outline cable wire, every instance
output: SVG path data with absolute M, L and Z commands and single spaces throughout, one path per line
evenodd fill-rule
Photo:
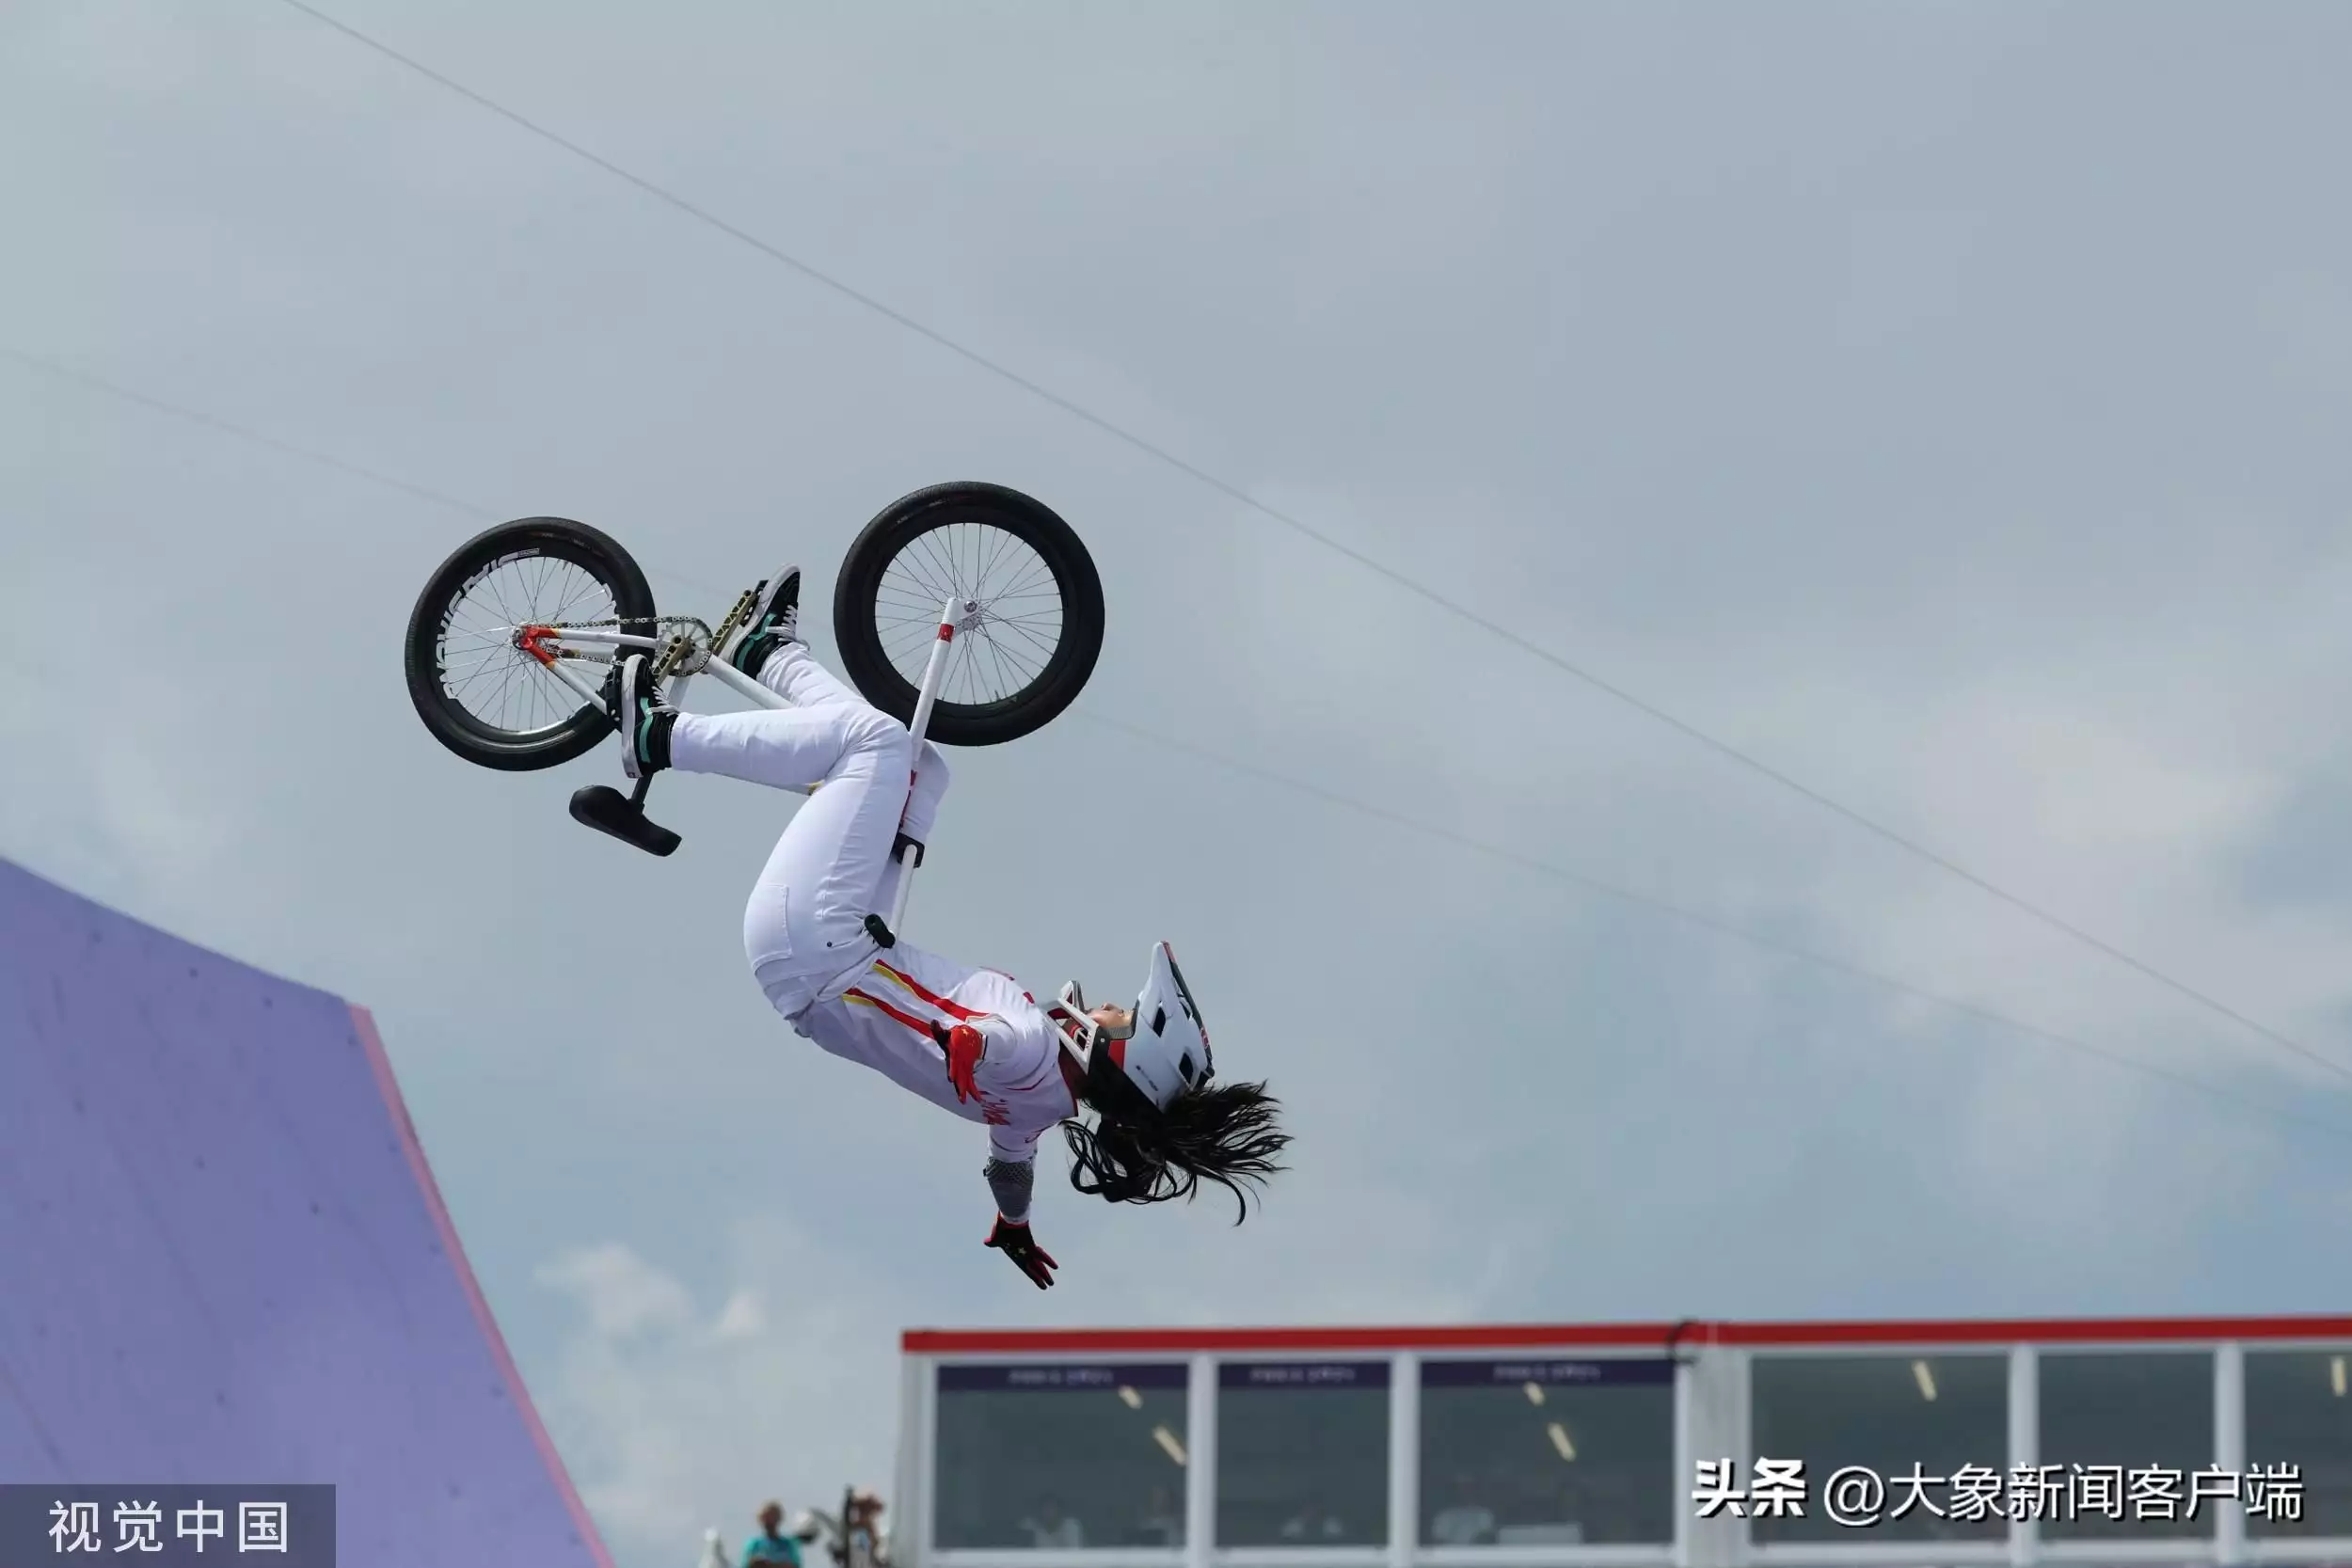
M 2289 1112 L 2170 1069 L 1741 926 L 1383 806 L 1077 705 L 1071 711 L 1088 721 L 1192 758 L 1212 767 L 1266 783 L 1567 884 L 1601 897 L 1639 907 L 1668 918 L 2002 1028 L 2211 1096 L 2243 1110 L 2295 1122 L 2337 1137 L 2352 1138 L 2352 1127 Z
M 279 2 L 739 243 L 1223 496 L 1330 550 L 1391 584 L 1471 625 L 1716 753 L 2176 993 L 2323 1069 L 2352 1082 L 2352 1069 L 1981 876 L 1905 833 L 1883 824 L 1671 712 L 1429 586 L 1423 581 L 1252 496 L 1239 486 L 1005 365 L 704 208 L 301 0 Z
M 414 498 L 484 523 L 507 520 L 483 504 L 404 480 L 324 451 L 297 445 L 252 427 L 236 423 L 194 408 L 167 401 L 91 373 L 2 344 L 0 358 L 139 406 Z M 724 598 L 723 591 L 647 563 L 647 573 L 694 591 Z
M 294 445 L 254 429 L 227 421 L 199 410 L 164 401 L 83 371 L 0 344 L 0 356 L 36 371 L 262 447 L 366 481 L 450 510 L 482 517 L 491 515 L 477 505 L 328 454 Z
M 2261 1119 L 2352 1142 L 2352 1128 L 2274 1106 L 2214 1084 L 1738 925 L 1733 922 L 1600 879 L 1502 846 L 1105 714 L 1080 704 L 1071 709 L 1073 717 L 1223 769 L 1297 793 L 1559 881 L 1825 971 L 1842 975 L 2186 1090 Z M 486 508 L 375 469 L 2 345 L 0 357 L 158 413 L 479 518 L 493 516 Z M 724 598 L 725 591 L 648 564 L 647 570 L 691 589 Z

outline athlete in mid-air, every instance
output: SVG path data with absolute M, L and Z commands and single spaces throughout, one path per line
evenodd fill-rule
M 721 715 L 678 712 L 660 702 L 643 654 L 619 663 L 606 688 L 630 779 L 662 768 L 723 775 L 786 790 L 819 786 L 788 823 L 755 883 L 744 916 L 745 955 L 771 1005 L 803 1036 L 992 1131 L 984 1174 L 997 1210 L 986 1244 L 1003 1251 L 1041 1289 L 1052 1286 L 1057 1262 L 1035 1243 L 1029 1222 L 1037 1144 L 1050 1127 L 1063 1127 L 1076 1190 L 1114 1202 L 1149 1203 L 1193 1196 L 1203 1180 L 1228 1188 L 1248 1215 L 1247 1186 L 1283 1167 L 1274 1162 L 1289 1142 L 1263 1084 L 1215 1083 L 1210 1041 L 1168 945 L 1157 943 L 1134 1006 L 1087 1006 L 1073 982 L 1046 1006 L 1003 972 L 967 967 L 898 941 L 875 912 L 892 909 L 907 845 L 919 863 L 950 777 L 942 753 L 927 741 L 917 757 L 910 732 L 818 664 L 797 633 L 800 570 L 787 564 L 755 588 L 751 617 L 718 654 L 792 705 Z

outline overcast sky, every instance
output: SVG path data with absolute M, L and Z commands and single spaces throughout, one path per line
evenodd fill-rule
M 0 345 L 456 499 L 437 503 L 0 357 L 0 853 L 191 938 L 373 1007 L 484 1286 L 553 1432 L 627 1568 L 672 1563 L 771 1495 L 806 1504 L 890 1475 L 897 1332 L 903 1325 L 2287 1310 L 2340 1305 L 2352 1264 L 2333 1242 L 2352 1193 L 2348 1084 L 273 0 L 32 0 L 0 9 Z M 2352 1063 L 2352 13 L 2337 7 L 458 4 L 458 0 L 323 0 L 334 14 L 2340 1063 Z M 742 895 L 790 809 L 787 799 L 721 779 L 665 779 L 654 814 L 686 836 L 657 862 L 588 833 L 564 815 L 580 782 L 619 781 L 611 749 L 552 774 L 500 775 L 443 752 L 405 694 L 398 645 L 413 596 L 483 519 L 553 512 L 592 521 L 639 554 L 665 607 L 713 617 L 782 554 L 827 606 L 840 549 L 881 507 L 914 487 L 984 477 L 1034 492 L 1080 529 L 1101 562 L 1110 641 L 1080 711 L 1023 743 L 957 755 L 958 782 L 914 895 L 910 934 L 1045 987 L 1117 994 L 1174 940 L 1232 1074 L 1263 1075 L 1287 1101 L 1297 1167 L 1238 1231 L 1219 1207 L 1117 1210 L 1041 1182 L 1039 1235 L 1065 1265 L 1043 1297 L 980 1244 L 982 1135 L 790 1034 L 742 966 Z M 2096 1045 L 2272 1109 L 2183 1088 L 1149 743 L 1087 717 L 1106 716 Z

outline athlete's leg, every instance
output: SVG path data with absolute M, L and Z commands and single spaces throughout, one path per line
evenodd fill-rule
M 756 678 L 802 711 L 851 706 L 874 712 L 864 697 L 823 667 L 803 642 L 782 644 L 767 658 Z M 915 777 L 902 832 L 918 843 L 927 843 L 953 775 L 940 749 L 926 739 L 914 765 Z M 879 907 L 886 910 L 895 892 L 896 862 L 887 876 L 891 885 L 878 900 Z
M 862 695 L 820 664 L 797 634 L 799 567 L 787 563 L 755 588 L 754 606 L 743 631 L 727 643 L 725 657 L 796 707 L 870 706 Z M 908 814 L 908 835 L 925 842 L 951 777 L 945 758 L 937 747 L 926 741 L 914 765 L 917 780 Z
M 853 709 L 867 713 L 876 712 L 860 693 L 822 666 L 798 635 L 799 567 L 787 562 L 754 589 L 754 601 L 742 631 L 728 642 L 725 657 L 801 711 Z M 928 843 L 952 776 L 945 757 L 937 747 L 926 740 L 913 763 L 914 778 L 898 830 L 920 845 Z M 871 911 L 887 911 L 894 904 L 903 867 L 895 855 L 886 858 L 872 895 Z
M 819 664 L 804 642 L 792 641 L 780 644 L 766 658 L 755 678 L 796 707 L 814 708 L 846 705 L 871 706 L 856 690 Z
M 902 760 L 911 754 L 906 730 L 871 707 L 760 709 L 724 714 L 677 712 L 669 730 L 669 764 L 677 771 L 718 774 L 785 790 L 833 784 L 838 771 L 863 776 L 876 752 L 886 750 Z
M 922 745 L 899 832 L 918 846 L 930 845 L 939 811 L 951 781 L 951 773 L 944 756 L 938 749 L 927 741 Z M 875 894 L 875 908 L 886 916 L 895 908 L 899 882 L 905 871 L 902 863 L 895 854 L 885 866 Z
M 791 1017 L 850 962 L 866 941 L 864 918 L 878 910 L 878 893 L 908 797 L 907 776 L 912 749 L 907 730 L 870 706 L 837 706 L 714 715 L 679 714 L 669 736 L 670 765 L 678 771 L 714 773 L 784 788 L 824 785 L 795 812 L 757 879 L 745 910 L 745 955 L 777 1008 Z

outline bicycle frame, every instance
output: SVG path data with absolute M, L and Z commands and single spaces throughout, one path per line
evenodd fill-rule
M 909 726 L 915 766 L 909 772 L 909 800 L 917 779 L 925 735 L 945 676 L 949 650 L 962 621 L 977 614 L 977 603 L 946 600 Z M 713 655 L 702 669 L 754 705 L 776 710 L 792 705 L 784 697 Z M 666 648 L 668 640 L 626 633 L 582 628 L 564 628 L 561 641 L 654 652 Z M 908 902 L 919 847 L 910 843 L 899 854 L 900 876 L 887 922 L 892 933 L 899 930 Z M 587 703 L 601 706 L 605 698 L 601 689 L 569 668 L 562 655 L 551 653 L 541 659 L 543 666 L 573 688 Z M 694 672 L 682 672 L 670 678 L 667 701 L 676 706 Z M 749 604 L 739 603 L 713 641 L 722 641 Z M 810 785 L 803 793 L 813 794 L 818 786 Z
M 753 704 L 769 708 L 783 708 L 790 705 L 783 697 L 715 657 L 704 670 Z M 561 635 L 564 642 L 605 645 L 654 653 L 665 646 L 665 640 L 633 634 L 566 628 Z M 604 699 L 602 689 L 564 666 L 565 662 L 559 654 L 549 669 L 590 702 L 601 705 Z M 672 706 L 676 705 L 692 673 L 681 673 L 672 676 L 667 695 Z

